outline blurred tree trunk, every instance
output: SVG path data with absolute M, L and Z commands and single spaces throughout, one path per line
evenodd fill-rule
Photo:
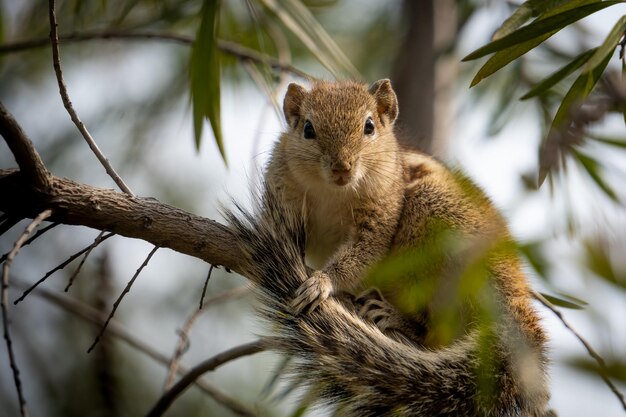
M 393 84 L 398 97 L 400 109 L 399 122 L 399 136 L 402 141 L 426 152 L 432 152 L 432 146 L 434 119 L 435 82 L 434 63 L 435 58 L 434 49 L 434 0 L 403 0 L 402 15 L 405 20 L 406 34 L 397 55 L 393 70 Z
M 458 65 L 458 58 L 450 52 L 458 31 L 457 5 L 455 0 L 404 0 L 402 5 L 403 27 L 406 28 L 403 41 L 398 51 L 393 70 L 394 88 L 398 95 L 400 110 L 398 136 L 402 142 L 437 156 L 441 156 L 446 153 L 446 141 L 452 124 L 450 106 L 452 101 L 454 81 L 457 77 Z

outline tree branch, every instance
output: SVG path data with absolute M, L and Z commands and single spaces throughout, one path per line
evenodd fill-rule
M 549 301 L 541 294 L 536 291 L 531 292 L 535 298 L 543 305 L 555 314 L 562 323 L 583 345 L 591 357 L 598 363 L 600 370 L 599 375 L 615 395 L 620 402 L 625 411 L 626 409 L 626 400 L 624 396 L 617 388 L 608 377 L 605 361 L 592 347 L 589 342 L 572 327 L 566 320 L 561 312 Z
M 201 259 L 215 265 L 221 265 L 240 273 L 240 261 L 243 255 L 236 244 L 235 237 L 227 227 L 216 222 L 160 202 L 153 198 L 134 197 L 109 189 L 100 188 L 78 183 L 68 179 L 51 176 L 49 189 L 43 191 L 35 189 L 19 170 L 0 170 L 0 195 L 12 197 L 0 199 L 0 212 L 34 218 L 39 213 L 48 207 L 53 213 L 49 220 L 70 225 L 80 225 L 111 232 L 126 237 L 141 239 L 150 243 Z
M 105 317 L 97 310 L 71 297 L 64 296 L 55 292 L 43 289 L 36 294 L 63 309 L 77 316 L 98 326 L 102 326 L 105 321 Z M 167 366 L 170 358 L 153 348 L 152 346 L 137 338 L 134 333 L 113 318 L 108 327 L 109 334 L 118 338 L 136 350 L 143 353 L 157 362 Z M 246 417 L 256 417 L 257 415 L 236 400 L 218 390 L 211 384 L 201 377 L 194 381 L 195 385 L 219 403 L 230 409 L 237 414 Z M 184 375 L 190 371 L 187 367 L 180 365 L 177 369 L 177 374 Z M 20 288 L 25 288 L 25 285 L 20 284 Z
M 241 345 L 220 353 L 202 362 L 193 368 L 174 385 L 171 389 L 164 393 L 150 411 L 148 412 L 147 417 L 156 417 L 161 416 L 165 412 L 178 396 L 182 394 L 195 380 L 205 373 L 213 370 L 223 364 L 238 358 L 260 352 L 265 349 L 261 341 L 256 341 Z
M 49 183 L 50 174 L 35 149 L 32 142 L 26 135 L 19 124 L 0 102 L 0 134 L 4 137 L 6 142 L 14 156 L 22 172 L 28 179 L 34 188 L 44 190 L 49 187 Z
M 62 101 L 72 121 L 76 126 L 92 151 L 100 162 L 106 172 L 118 186 L 121 190 L 130 195 L 134 194 L 114 169 L 107 158 L 104 155 L 100 149 L 73 107 L 65 84 L 61 67 L 59 46 L 58 31 L 55 8 L 55 0 L 49 0 L 50 39 L 51 43 L 53 59 L 53 65 Z
M 35 218 L 27 227 L 23 233 L 14 244 L 13 248 L 9 253 L 4 263 L 0 293 L 0 305 L 2 313 L 3 335 L 6 342 L 10 366 L 13 372 L 14 381 L 17 392 L 20 411 L 22 417 L 28 417 L 29 413 L 26 407 L 26 402 L 23 395 L 21 381 L 12 345 L 12 341 L 10 335 L 9 325 L 8 302 L 9 271 L 12 261 L 24 243 L 32 233 L 35 228 L 51 215 L 51 210 L 45 210 L 39 214 Z
M 127 32 L 112 30 L 104 30 L 102 31 L 76 32 L 66 35 L 59 36 L 59 41 L 65 43 L 82 42 L 96 40 L 126 40 L 130 41 L 135 40 L 144 41 L 148 40 L 173 42 L 185 45 L 191 45 L 194 41 L 193 37 L 182 35 L 148 31 Z M 218 39 L 218 47 L 222 52 L 230 55 L 242 60 L 250 60 L 260 63 L 264 63 L 277 70 L 284 72 L 288 72 L 308 80 L 310 76 L 301 70 L 274 57 L 262 53 L 234 42 Z M 49 45 L 49 38 L 39 38 L 24 41 L 0 45 L 0 54 L 20 52 Z

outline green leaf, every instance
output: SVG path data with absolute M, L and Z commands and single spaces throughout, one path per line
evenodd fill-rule
M 537 273 L 541 278 L 546 279 L 548 273 L 549 263 L 541 246 L 541 242 L 537 241 L 535 242 L 531 242 L 519 245 L 518 248 L 519 252 L 525 257 L 529 264 Z
M 357 79 L 361 78 L 358 71 L 337 45 L 332 38 L 323 28 L 307 8 L 300 0 L 284 0 L 280 1 L 272 0 L 260 0 L 266 8 L 276 15 L 286 28 L 290 30 L 315 57 L 335 78 L 342 78 L 342 74 Z
M 201 20 L 191 52 L 190 67 L 190 92 L 192 100 L 194 129 L 196 148 L 200 148 L 204 120 L 208 119 L 221 155 L 225 163 L 227 162 L 223 144 L 223 140 L 221 128 L 220 105 L 220 57 L 217 44 L 217 35 L 219 28 L 219 1 L 211 0 L 204 0 L 201 12 Z
M 593 70 L 599 65 L 601 65 L 607 55 L 611 55 L 617 46 L 620 39 L 623 36 L 626 29 L 626 15 L 623 15 L 616 23 L 605 39 L 604 41 L 584 67 L 582 72 L 587 73 Z
M 599 163 L 594 159 L 576 150 L 573 150 L 573 154 L 577 160 L 578 160 L 589 176 L 604 193 L 615 202 L 619 202 L 616 194 L 613 189 L 609 186 L 599 172 Z
M 462 59 L 462 61 L 467 61 L 476 59 L 484 56 L 533 39 L 546 35 L 551 36 L 563 28 L 593 13 L 616 4 L 623 3 L 621 0 L 607 1 L 597 1 L 590 3 L 587 1 L 581 0 L 579 1 L 571 1 L 560 7 L 554 9 L 527 25 L 503 37 L 493 41 L 471 53 Z M 587 3 L 582 5 L 579 3 Z
M 622 62 L 622 79 L 623 85 L 626 85 L 626 60 L 623 55 L 621 58 Z M 625 124 L 626 126 L 626 105 L 625 105 L 622 110 Z M 626 49 L 626 46 L 623 47 Z M 622 49 L 622 53 L 624 53 L 623 51 Z
M 544 163 L 541 163 L 541 158 L 543 157 L 545 150 L 549 148 L 546 143 L 554 137 L 558 137 L 559 131 L 568 127 L 570 122 L 568 115 L 572 107 L 586 98 L 593 88 L 601 76 L 609 61 L 611 56 L 608 54 L 604 61 L 592 71 L 590 73 L 582 74 L 577 78 L 563 99 L 555 115 L 548 133 L 541 146 L 540 157 L 540 169 L 538 183 L 540 186 L 547 176 L 549 172 Z
M 598 375 L 603 375 L 626 384 L 626 360 L 613 357 L 605 357 L 608 355 L 603 355 L 604 359 L 604 367 L 600 367 L 597 361 L 585 356 L 572 359 L 568 361 L 571 366 L 581 371 Z
M 585 308 L 583 307 L 589 304 L 584 301 L 580 300 L 576 298 L 561 294 L 560 298 L 555 296 L 544 293 L 540 294 L 551 303 L 556 306 L 571 309 L 580 310 Z M 561 297 L 565 297 L 569 298 L 570 300 L 565 299 Z
M 470 87 L 474 86 L 482 80 L 539 45 L 561 29 L 557 29 L 545 34 L 497 52 L 481 67 L 472 81 Z M 574 0 L 550 9 L 539 17 L 534 23 L 541 21 L 554 15 L 582 5 L 598 2 L 598 0 Z M 539 4 L 533 7 L 540 8 Z
M 492 40 L 496 40 L 501 38 L 511 33 L 517 29 L 527 21 L 533 16 L 533 8 L 531 4 L 527 1 L 518 7 L 511 16 L 506 19 L 503 23 L 496 31 L 492 37 Z
M 557 128 L 561 128 L 563 123 L 566 119 L 572 105 L 586 98 L 593 88 L 601 76 L 609 61 L 611 55 L 608 55 L 600 66 L 598 66 L 590 73 L 581 74 L 575 81 L 566 94 L 557 111 L 553 120 L 551 130 Z
M 518 7 L 510 17 L 505 20 L 505 21 L 493 35 L 492 40 L 495 40 L 503 37 L 513 32 L 525 23 L 532 17 L 536 17 L 569 2 L 571 0 L 528 0 Z M 600 1 L 598 0 L 587 0 L 586 3 Z
M 596 141 L 612 146 L 621 148 L 626 149 L 626 138 L 613 138 L 594 136 L 590 136 L 590 138 Z
M 550 33 L 522 43 L 498 52 L 491 57 L 479 70 L 471 82 L 470 87 L 472 87 L 479 83 L 482 79 L 486 78 L 511 62 L 537 46 L 554 34 Z
M 570 62 L 544 79 L 523 96 L 522 95 L 521 100 L 526 100 L 546 92 L 560 81 L 572 73 L 590 59 L 590 57 L 597 51 L 597 47 L 584 52 L 576 57 Z

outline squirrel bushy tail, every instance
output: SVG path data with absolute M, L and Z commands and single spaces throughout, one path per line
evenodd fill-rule
M 396 341 L 359 317 L 349 305 L 332 296 L 311 313 L 294 315 L 289 305 L 299 286 L 310 274 L 304 260 L 305 232 L 301 217 L 284 207 L 268 192 L 261 203 L 263 213 L 257 216 L 239 207 L 238 213 L 227 212 L 226 216 L 245 256 L 243 273 L 258 286 L 263 314 L 272 324 L 272 336 L 266 340 L 272 349 L 293 357 L 291 372 L 296 380 L 304 382 L 314 393 L 319 402 L 335 406 L 339 416 L 551 416 L 553 412 L 543 412 L 547 399 L 542 375 L 536 382 L 536 389 L 518 381 L 516 371 L 511 368 L 511 351 L 500 339 L 489 346 L 489 354 L 496 358 L 486 367 L 480 364 L 484 349 L 476 330 L 450 346 L 438 349 L 429 349 Z M 481 390 L 481 374 L 489 374 L 490 382 L 487 388 Z

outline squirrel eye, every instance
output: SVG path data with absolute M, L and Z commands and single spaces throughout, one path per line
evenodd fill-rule
M 367 135 L 371 135 L 373 134 L 375 130 L 375 126 L 373 121 L 371 117 L 368 117 L 368 118 L 365 123 L 364 130 L 364 134 Z
M 305 139 L 315 139 L 316 135 L 315 131 L 312 124 L 308 119 L 304 123 L 303 133 Z

